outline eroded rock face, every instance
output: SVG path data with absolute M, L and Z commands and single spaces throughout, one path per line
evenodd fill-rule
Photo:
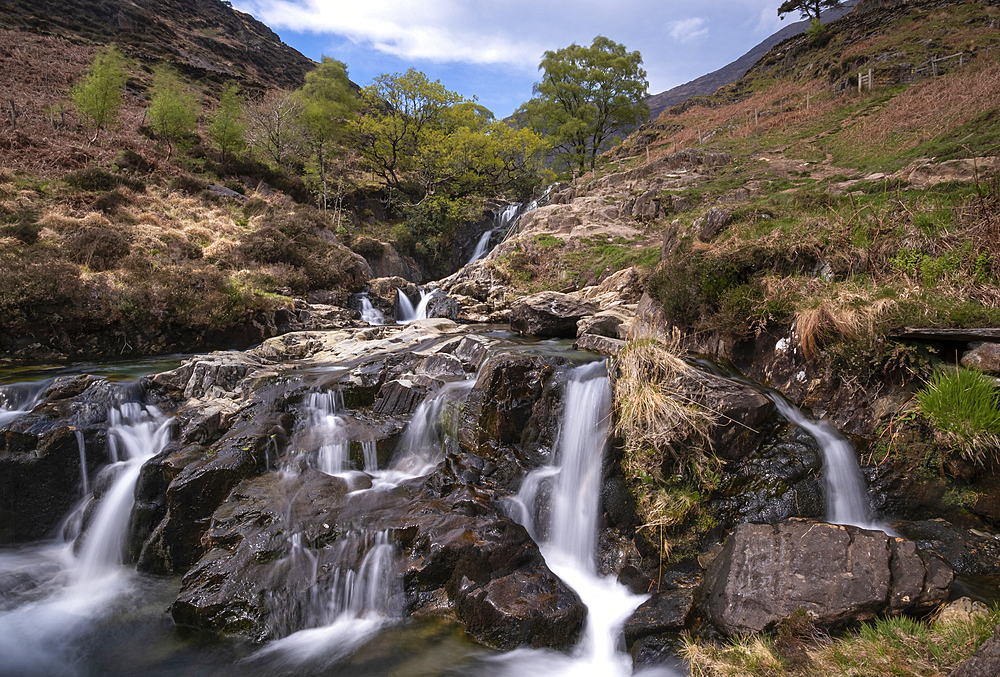
M 555 292 L 541 292 L 518 300 L 511 308 L 510 326 L 512 331 L 523 334 L 544 337 L 552 337 L 575 338 L 577 334 L 577 322 L 586 316 L 595 314 L 598 309 L 592 304 L 580 300 L 577 296 Z
M 740 525 L 728 538 L 722 551 L 709 567 L 704 584 L 704 610 L 714 626 L 728 634 L 758 632 L 772 627 L 801 608 L 820 627 L 838 627 L 850 622 L 865 620 L 883 613 L 928 608 L 946 599 L 953 576 L 951 568 L 933 553 L 920 552 L 907 541 L 890 537 L 883 532 L 818 522 L 793 520 L 774 525 Z

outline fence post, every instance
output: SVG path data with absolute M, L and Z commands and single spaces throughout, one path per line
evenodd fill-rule
M 935 56 L 933 59 L 932 57 L 932 72 L 935 77 L 938 75 L 938 68 L 937 64 L 938 60 Z
M 858 91 L 859 95 L 862 92 L 863 78 L 864 77 L 861 71 L 859 71 L 858 74 Z

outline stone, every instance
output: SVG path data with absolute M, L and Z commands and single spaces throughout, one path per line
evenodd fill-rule
M 245 195 L 224 186 L 216 185 L 209 185 L 208 192 L 218 197 L 228 200 L 232 200 L 241 203 L 245 203 L 248 199 Z
M 511 308 L 510 326 L 512 331 L 522 334 L 544 337 L 576 338 L 577 333 L 577 322 L 585 316 L 594 314 L 598 310 L 595 305 L 582 301 L 578 297 L 568 294 L 548 291 L 524 297 L 515 302 Z
M 658 191 L 651 190 L 644 193 L 637 198 L 631 212 L 631 216 L 640 221 L 650 221 L 655 219 L 659 212 Z
M 617 339 L 626 339 L 624 328 L 631 317 L 625 313 L 618 310 L 605 310 L 592 315 L 581 318 L 577 323 L 577 337 L 589 334 L 597 335 Z
M 802 608 L 818 627 L 836 628 L 889 612 L 926 609 L 946 599 L 951 570 L 943 561 L 928 553 L 920 554 L 924 567 L 915 566 L 914 549 L 898 543 L 884 533 L 855 527 L 800 520 L 792 520 L 774 525 L 741 524 L 728 538 L 721 553 L 709 566 L 704 585 L 705 611 L 713 626 L 727 634 L 740 634 L 770 629 Z
M 585 334 L 579 337 L 573 345 L 574 349 L 593 352 L 611 357 L 617 357 L 624 349 L 626 344 L 623 340 L 592 334 Z
M 966 624 L 974 622 L 977 619 L 988 615 L 990 611 L 989 607 L 981 602 L 972 600 L 967 597 L 962 597 L 949 603 L 940 610 L 936 615 L 934 619 L 935 623 L 941 625 L 956 624 L 954 623 Z
M 453 320 L 458 319 L 458 305 L 456 300 L 450 296 L 439 291 L 435 290 L 428 300 L 426 307 L 426 313 L 428 318 L 445 318 Z
M 1000 626 L 997 626 L 989 639 L 981 645 L 973 657 L 963 663 L 951 673 L 951 677 L 995 677 L 1000 674 Z
M 695 589 L 680 589 L 655 593 L 640 605 L 625 622 L 623 629 L 626 646 L 631 648 L 634 643 L 647 636 L 679 631 L 684 628 L 694 605 Z
M 993 374 L 1000 374 L 1000 343 L 986 342 L 970 344 L 970 349 L 961 357 L 961 364 L 968 368 L 973 368 Z
M 601 311 L 612 309 L 622 310 L 622 306 L 638 303 L 643 293 L 643 283 L 639 273 L 633 266 L 617 271 L 596 285 L 586 287 L 575 294 L 586 301 L 597 304 Z
M 961 529 L 942 519 L 892 522 L 892 527 L 903 536 L 915 542 L 920 549 L 932 551 L 944 559 L 957 574 L 967 576 L 1000 574 L 1000 539 L 984 534 Z
M 732 217 L 732 211 L 724 208 L 715 207 L 708 210 L 704 216 L 696 221 L 694 225 L 694 229 L 699 230 L 698 239 L 703 242 L 708 242 L 721 232 L 729 223 Z

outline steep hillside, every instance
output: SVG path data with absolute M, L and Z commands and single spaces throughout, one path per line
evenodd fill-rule
M 314 65 L 312 61 L 280 41 L 275 33 L 249 15 L 237 11 L 221 0 L 40 0 L 0 0 L 0 28 L 62 38 L 85 45 L 99 45 L 115 42 L 130 56 L 145 62 L 165 59 L 193 77 L 208 81 L 220 82 L 234 78 L 259 87 L 293 88 L 302 84 L 304 73 Z
M 733 83 L 745 75 L 749 69 L 777 44 L 789 38 L 805 32 L 809 25 L 809 21 L 797 21 L 786 26 L 754 47 L 735 61 L 715 71 L 661 93 L 652 95 L 646 99 L 650 112 L 650 119 L 655 119 L 665 110 L 694 96 L 714 94 L 720 87 Z M 855 2 L 847 2 L 843 7 L 823 12 L 821 17 L 824 22 L 834 21 L 852 10 Z

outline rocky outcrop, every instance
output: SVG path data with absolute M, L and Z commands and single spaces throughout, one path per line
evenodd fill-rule
M 655 593 L 647 600 L 640 604 L 624 624 L 623 632 L 626 645 L 629 649 L 637 642 L 647 637 L 683 630 L 694 607 L 695 589 L 679 589 Z
M 938 556 L 917 549 L 912 542 L 887 536 L 884 532 L 817 522 L 793 520 L 775 525 L 741 525 L 727 538 L 724 548 L 709 567 L 704 584 L 704 611 L 714 626 L 727 634 L 757 632 L 770 628 L 800 609 L 819 627 L 837 627 L 883 614 L 930 608 L 946 599 L 953 577 L 952 569 Z
M 969 350 L 962 356 L 961 363 L 963 366 L 994 374 L 1000 374 L 1000 343 L 986 342 L 970 343 Z
M 510 322 L 512 331 L 533 336 L 575 338 L 577 334 L 577 324 L 583 317 L 596 313 L 598 309 L 592 304 L 584 302 L 575 296 L 556 292 L 543 292 L 522 298 L 512 306 Z
M 920 548 L 933 551 L 943 558 L 958 574 L 963 576 L 996 575 L 1000 574 L 1000 541 L 996 537 L 977 530 L 968 530 L 959 528 L 943 519 L 917 521 L 899 521 L 893 523 L 893 527 L 902 535 L 916 542 Z
M 998 626 L 988 640 L 981 645 L 973 657 L 961 664 L 956 670 L 951 673 L 951 677 L 994 677 L 1000 673 L 1000 626 Z

